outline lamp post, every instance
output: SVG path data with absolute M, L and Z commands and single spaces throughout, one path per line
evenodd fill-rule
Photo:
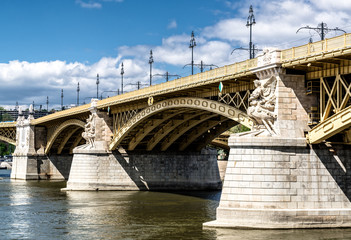
M 196 43 L 194 35 L 194 31 L 192 31 L 191 36 L 190 45 L 189 43 L 189 48 L 193 49 L 192 50 L 192 59 L 191 63 L 192 69 L 192 75 L 194 74 L 193 69 L 194 65 L 193 54 L 193 50 L 196 45 Z
M 249 15 L 247 19 L 247 23 L 246 26 L 249 27 L 250 27 L 250 36 L 249 49 L 249 53 L 250 59 L 254 58 L 254 54 L 252 40 L 252 25 L 256 24 L 255 19 L 253 12 L 252 4 L 251 6 L 250 4 Z
M 150 51 L 149 63 L 150 65 L 150 87 L 152 84 L 152 65 L 154 61 L 153 58 L 153 54 L 151 49 Z
M 49 97 L 47 96 L 46 102 L 47 108 L 47 112 L 49 112 L 48 109 L 49 101 Z
M 123 62 L 122 61 L 121 68 L 121 94 L 123 94 L 123 82 L 124 68 Z
M 63 97 L 64 97 L 63 93 L 63 89 L 61 89 L 61 110 L 64 110 L 63 103 Z
M 98 91 L 99 93 L 98 88 L 100 82 L 99 81 L 99 74 L 97 74 L 97 78 L 96 82 L 97 88 L 97 98 L 96 96 L 97 100 L 99 98 Z
M 80 88 L 79 83 L 78 81 L 77 90 L 77 106 L 79 106 L 79 96 Z

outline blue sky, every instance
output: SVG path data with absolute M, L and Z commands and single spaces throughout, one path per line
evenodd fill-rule
M 146 85 L 149 80 L 149 50 L 153 49 L 155 62 L 153 68 L 153 73 L 163 74 L 167 71 L 171 73 L 186 76 L 191 73 L 191 69 L 183 66 L 191 61 L 191 52 L 188 47 L 191 31 L 195 32 L 197 45 L 194 49 L 195 63 L 203 61 L 207 64 L 213 64 L 221 66 L 248 58 L 248 52 L 242 51 L 230 52 L 237 47 L 248 47 L 249 31 L 245 26 L 250 4 L 254 6 L 254 12 L 257 24 L 253 27 L 253 41 L 259 48 L 272 47 L 282 49 L 307 43 L 311 36 L 315 42 L 319 38 L 317 33 L 308 31 L 295 32 L 300 26 L 316 26 L 323 21 L 331 28 L 338 27 L 343 29 L 347 32 L 351 32 L 351 4 L 342 0 L 255 0 L 249 1 L 241 0 L 129 0 L 0 0 L 1 39 L 0 44 L 0 105 L 13 109 L 16 102 L 25 107 L 32 102 L 45 105 L 46 97 L 49 96 L 50 108 L 59 107 L 61 90 L 64 90 L 64 105 L 75 104 L 77 82 L 81 84 L 80 102 L 89 102 L 91 97 L 96 96 L 96 73 L 100 74 L 100 91 L 116 91 L 120 86 L 120 66 L 123 61 L 125 68 L 125 91 L 134 91 L 137 80 Z M 160 83 L 165 79 L 155 77 L 153 82 Z M 330 32 L 326 37 L 332 37 L 339 33 Z M 102 97 L 114 94 L 106 93 Z
M 0 5 L 0 17 L 2 33 L 1 61 L 5 62 L 16 59 L 27 61 L 38 61 L 63 60 L 71 62 L 78 61 L 92 63 L 97 61 L 103 57 L 114 57 L 118 54 L 117 47 L 126 45 L 131 46 L 142 44 L 147 45 L 159 45 L 165 37 L 184 33 L 188 34 L 192 31 L 213 24 L 219 19 L 215 12 L 216 8 L 223 9 L 225 3 L 220 1 L 190 1 L 186 0 L 168 1 L 149 1 L 137 0 L 111 1 L 39 0 L 26 1 L 22 0 L 1 0 Z

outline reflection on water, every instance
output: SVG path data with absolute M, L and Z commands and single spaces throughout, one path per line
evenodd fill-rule
M 0 216 L 2 224 L 0 224 L 0 239 L 138 239 L 199 239 L 210 240 L 214 239 L 229 240 L 284 239 L 288 240 L 297 239 L 321 240 L 332 239 L 351 239 L 351 229 L 304 230 L 264 230 L 202 229 L 202 223 L 215 219 L 215 210 L 219 202 L 220 192 L 203 192 L 179 193 L 125 191 L 105 192 L 61 192 L 60 188 L 65 187 L 65 182 L 31 181 L 11 181 L 8 177 L 0 181 Z
M 70 225 L 81 228 L 81 231 L 77 232 L 77 236 L 90 235 L 83 230 L 88 229 L 98 238 L 114 239 L 118 236 L 121 239 L 166 239 L 173 235 L 177 239 L 188 235 L 200 239 L 215 239 L 213 230 L 206 231 L 202 231 L 202 222 L 206 221 L 213 218 L 218 201 L 201 199 L 197 197 L 185 196 L 180 194 L 147 192 L 124 192 L 67 192 L 67 198 L 70 205 L 69 213 L 73 216 L 79 216 L 79 218 L 74 218 L 74 222 L 70 222 Z M 219 195 L 218 191 L 217 193 L 211 195 Z M 105 231 L 100 230 L 104 227 Z
M 245 239 L 250 240 L 296 240 L 340 240 L 347 240 L 351 239 L 351 229 L 322 229 L 288 230 L 246 230 L 224 229 L 215 229 L 216 233 L 217 239 L 224 240 L 241 240 Z

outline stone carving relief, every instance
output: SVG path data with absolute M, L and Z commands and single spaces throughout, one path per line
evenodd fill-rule
M 259 67 L 263 67 L 267 65 L 274 64 L 280 62 L 280 50 L 278 50 L 274 48 L 265 48 L 262 53 L 258 56 L 258 61 L 257 66 Z
M 30 153 L 31 154 L 35 153 L 34 145 L 34 141 L 35 140 L 31 141 L 33 137 L 34 126 L 31 125 L 31 120 L 33 119 L 33 115 L 31 118 L 30 115 L 27 119 L 23 116 L 23 112 L 20 106 L 18 109 L 18 117 L 16 123 L 16 148 L 14 154 L 17 155 L 21 155 Z
M 270 135 L 276 135 L 276 131 L 274 130 L 273 125 L 274 121 L 277 117 L 274 111 L 275 109 L 276 97 L 275 93 L 277 82 L 276 76 L 271 76 L 270 78 L 261 80 L 255 80 L 254 83 L 256 88 L 251 94 L 249 98 L 249 106 L 247 110 L 248 115 L 256 120 L 257 124 L 256 128 L 261 129 L 267 129 Z
M 96 145 L 94 144 L 95 138 L 95 129 L 96 125 L 95 123 L 96 113 L 92 113 L 86 121 L 87 122 L 85 125 L 85 130 L 82 134 L 82 137 L 86 140 L 86 144 L 90 146 L 92 148 Z

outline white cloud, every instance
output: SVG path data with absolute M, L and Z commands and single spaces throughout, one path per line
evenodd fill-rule
M 347 26 L 351 25 L 351 20 L 350 16 L 347 12 L 350 6 L 343 8 L 336 4 L 331 4 L 332 1 L 322 0 L 318 7 L 319 1 L 315 0 L 310 2 L 306 0 L 286 0 L 282 1 L 254 0 L 253 7 L 256 23 L 252 28 L 253 41 L 258 47 L 273 46 L 280 48 L 285 48 L 306 43 L 311 35 L 315 36 L 315 41 L 318 40 L 318 35 L 313 31 L 301 31 L 296 35 L 297 29 L 307 25 L 315 27 L 322 22 L 327 22 L 330 28 Z M 231 6 L 235 6 L 240 15 L 234 18 L 224 19 L 220 21 L 216 24 L 211 26 L 205 27 L 203 31 L 203 36 L 210 40 L 214 38 L 229 42 L 235 45 L 240 45 L 244 47 L 248 46 L 249 38 L 249 29 L 245 27 L 248 15 L 249 5 L 243 6 L 242 4 L 227 2 Z M 331 33 L 326 37 L 331 37 L 335 35 Z M 337 0 L 336 3 L 340 2 Z
M 135 84 L 139 81 L 143 84 L 147 84 L 149 80 L 149 66 L 148 61 L 150 49 L 152 49 L 154 58 L 153 73 L 163 73 L 167 71 L 184 76 L 190 73 L 190 69 L 182 66 L 191 62 L 191 52 L 189 48 L 190 32 L 163 38 L 161 44 L 156 46 L 144 45 L 122 46 L 118 47 L 118 56 L 114 58 L 103 58 L 91 65 L 77 62 L 69 63 L 62 61 L 41 62 L 33 63 L 22 61 L 12 61 L 8 63 L 0 64 L 0 100 L 3 105 L 14 105 L 13 99 L 18 100 L 20 104 L 27 104 L 33 101 L 37 103 L 44 103 L 48 95 L 52 104 L 60 104 L 60 91 L 64 88 L 65 103 L 75 103 L 77 82 L 80 81 L 81 91 L 81 102 L 87 97 L 96 97 L 96 74 L 100 73 L 100 91 L 114 91 L 121 88 L 120 64 L 124 63 L 124 75 L 125 91 L 130 91 L 136 88 Z M 253 42 L 258 48 L 271 47 L 277 47 L 282 49 L 307 43 L 311 34 L 315 41 L 320 37 L 314 31 L 302 30 L 296 35 L 297 29 L 307 25 L 315 27 L 323 21 L 327 23 L 330 28 L 341 27 L 348 31 L 351 30 L 351 18 L 349 12 L 351 5 L 346 4 L 347 1 L 337 0 L 332 1 L 324 0 L 270 0 L 252 0 L 256 22 L 253 28 Z M 233 9 L 238 13 L 235 17 L 225 18 L 212 25 L 196 30 L 195 35 L 197 45 L 194 49 L 194 60 L 196 64 L 202 61 L 206 64 L 213 64 L 221 66 L 248 58 L 248 51 L 236 51 L 231 55 L 233 49 L 239 47 L 248 47 L 249 37 L 249 29 L 245 26 L 248 14 L 249 6 L 246 1 L 226 1 L 227 6 Z M 76 2 L 82 6 L 100 8 L 103 1 L 119 2 L 123 0 L 103 0 L 87 1 L 77 0 Z M 170 22 L 169 27 L 178 27 L 175 20 Z M 326 37 L 333 37 L 334 33 L 329 33 Z M 107 93 L 103 96 L 111 96 L 111 93 Z
M 125 0 L 90 0 L 87 2 L 86 2 L 82 0 L 76 0 L 76 3 L 80 5 L 83 8 L 98 9 L 102 8 L 102 6 L 101 2 L 115 2 L 120 3 L 124 1 Z
M 346 0 L 310 0 L 311 3 L 317 8 L 326 11 L 333 10 L 337 10 L 349 11 L 351 10 L 351 6 L 350 1 Z
M 173 29 L 177 28 L 177 24 L 176 20 L 172 20 L 168 25 L 167 28 L 169 29 Z
M 65 103 L 75 103 L 76 89 L 78 81 L 80 83 L 82 100 L 85 97 L 95 96 L 96 82 L 96 74 L 99 73 L 101 77 L 100 89 L 117 89 L 116 79 L 120 76 L 116 65 L 120 59 L 118 56 L 117 58 L 104 58 L 92 65 L 86 65 L 78 62 L 70 63 L 63 61 L 56 61 L 31 63 L 24 61 L 11 61 L 7 63 L 0 64 L 0 83 L 3 87 L 0 91 L 0 95 L 1 103 L 7 105 L 11 104 L 8 99 L 15 99 L 21 104 L 28 104 L 34 101 L 38 103 L 44 103 L 46 100 L 46 96 L 49 96 L 51 103 L 56 104 L 60 103 L 60 91 L 64 88 Z
M 83 8 L 96 8 L 98 9 L 102 7 L 102 5 L 100 3 L 91 1 L 87 2 L 85 2 L 81 0 L 76 0 L 76 3 L 80 5 Z

